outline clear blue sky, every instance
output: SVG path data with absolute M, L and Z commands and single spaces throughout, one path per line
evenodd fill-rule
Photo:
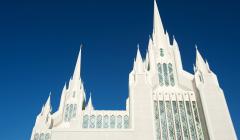
M 6 140 L 26 140 L 30 138 L 32 128 L 36 117 L 51 91 L 53 111 L 57 109 L 59 103 L 61 91 L 64 85 L 72 75 L 78 52 L 80 43 L 84 44 L 82 52 L 82 76 L 88 99 L 90 90 L 92 93 L 93 103 L 96 109 L 123 109 L 125 105 L 125 100 L 128 95 L 128 74 L 132 68 L 133 60 L 136 54 L 137 46 L 139 42 L 142 54 L 145 55 L 148 38 L 152 31 L 153 15 L 153 0 L 80 0 L 74 1 L 70 0 L 66 1 L 13 1 L 0 1 L 0 102 L 0 107 L 1 111 L 0 120 L 1 139 Z M 240 47 L 239 39 L 240 27 L 240 11 L 239 9 L 240 1 L 236 0 L 203 0 L 199 1 L 187 0 L 158 0 L 158 4 L 163 23 L 170 35 L 175 35 L 180 47 L 184 69 L 192 73 L 195 60 L 195 49 L 194 45 L 197 44 L 200 51 L 208 61 L 211 68 L 218 76 L 221 87 L 223 88 L 235 128 L 238 136 L 240 136 L 240 95 L 239 91 L 240 67 L 239 57 Z

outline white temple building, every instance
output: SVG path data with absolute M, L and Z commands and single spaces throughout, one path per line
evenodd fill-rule
M 219 85 L 217 77 L 204 60 L 196 48 L 196 63 L 194 67 L 194 75 L 184 70 L 183 70 L 179 48 L 177 42 L 174 37 L 171 45 L 168 33 L 164 30 L 158 9 L 156 1 L 154 1 L 154 15 L 153 32 L 149 40 L 148 49 L 144 60 L 139 50 L 133 63 L 133 68 L 129 75 L 129 95 L 126 101 L 126 110 L 95 110 L 90 97 L 87 102 L 83 84 L 80 73 L 81 69 L 81 48 L 80 50 L 73 75 L 68 84 L 63 87 L 59 108 L 55 113 L 51 111 L 50 95 L 37 118 L 32 131 L 31 140 L 237 140 L 235 132 L 226 102 L 223 91 Z

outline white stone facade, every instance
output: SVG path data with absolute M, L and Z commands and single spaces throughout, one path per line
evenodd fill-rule
M 132 70 L 129 75 L 129 96 L 126 102 L 126 110 L 95 110 L 92 104 L 91 95 L 87 105 L 84 87 L 80 77 L 81 63 L 81 48 L 73 75 L 68 84 L 63 87 L 59 109 L 52 114 L 51 109 L 50 96 L 37 117 L 34 127 L 32 131 L 31 140 L 81 140 L 79 139 L 91 140 L 169 140 L 235 140 L 237 139 L 230 116 L 223 92 L 218 83 L 217 77 L 209 67 L 208 63 L 204 61 L 197 49 L 196 52 L 196 68 L 194 65 L 194 75 L 183 70 L 179 48 L 176 40 L 174 39 L 171 45 L 168 34 L 163 28 L 156 1 L 154 1 L 154 24 L 152 36 L 150 36 L 146 58 L 143 60 L 138 48 L 137 53 Z

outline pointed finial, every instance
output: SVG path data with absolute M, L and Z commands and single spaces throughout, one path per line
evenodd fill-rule
M 155 34 L 159 34 L 160 36 L 164 35 L 164 30 L 160 15 L 157 4 L 156 0 L 154 0 L 154 26 L 153 24 L 154 28 L 154 32 Z
M 92 96 L 91 98 L 92 95 L 90 91 L 90 95 L 86 109 L 89 110 L 94 110 L 94 108 L 92 102 Z
M 203 72 L 205 72 L 207 70 L 206 67 L 206 66 L 205 62 L 203 58 L 198 50 L 197 45 L 195 45 L 196 49 L 196 66 L 198 71 L 199 69 Z
M 81 43 L 80 48 L 77 60 L 75 67 L 74 74 L 73 75 L 73 79 L 80 79 L 81 63 L 81 53 L 82 45 Z

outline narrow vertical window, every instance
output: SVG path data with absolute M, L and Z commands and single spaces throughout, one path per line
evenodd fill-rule
M 95 128 L 95 115 L 91 115 L 90 118 L 90 126 L 88 127 L 92 128 Z
M 68 115 L 69 109 L 69 105 L 67 103 L 65 110 L 65 116 L 64 119 L 66 123 L 68 120 Z
M 117 128 L 122 128 L 122 117 L 123 116 L 119 115 L 117 117 Z
M 97 126 L 95 127 L 100 128 L 102 127 L 102 117 L 103 116 L 99 115 L 97 117 Z
M 176 85 L 175 84 L 173 71 L 173 67 L 171 63 L 169 63 L 168 65 L 169 75 L 171 87 L 172 86 Z
M 110 126 L 111 128 L 115 128 L 115 116 L 113 115 L 111 115 L 110 120 Z
M 73 110 L 73 104 L 70 104 L 69 116 L 68 114 L 69 118 L 68 120 L 70 121 L 71 120 L 73 115 L 72 116 Z
M 181 125 L 179 115 L 177 102 L 176 101 L 172 101 L 173 110 L 174 114 L 175 122 L 176 134 L 176 138 L 177 140 L 181 140 L 182 139 L 181 130 Z
M 179 101 L 180 113 L 181 111 L 180 115 L 181 114 L 182 125 L 183 127 L 184 139 L 189 140 L 190 140 L 188 129 L 187 119 L 186 114 L 184 103 L 183 101 Z
M 198 134 L 199 140 L 204 140 L 204 138 L 201 125 L 199 116 L 197 106 L 196 101 L 192 101 L 193 111 L 195 117 L 196 127 Z
M 73 113 L 73 117 L 77 116 L 76 115 L 77 108 L 77 104 L 74 104 Z
M 163 77 L 162 66 L 159 62 L 157 65 L 158 69 L 158 74 L 159 82 L 160 86 L 163 86 L 164 82 L 163 84 Z
M 163 67 L 164 77 L 165 85 L 168 86 L 169 86 L 169 79 L 167 78 L 169 78 L 168 74 L 167 65 L 166 63 L 163 63 Z
M 191 108 L 190 102 L 188 101 L 184 102 L 186 103 L 187 114 L 190 128 L 191 136 L 192 140 L 197 140 L 197 136 L 195 127 L 192 113 Z
M 174 133 L 175 129 L 174 131 L 174 125 L 172 111 L 171 102 L 170 101 L 166 101 L 167 116 L 168 121 L 169 135 L 169 140 L 174 140 L 175 138 L 175 133 L 174 135 L 175 131 Z
M 164 55 L 163 49 L 161 47 L 160 49 L 160 56 L 163 57 Z
M 129 119 L 128 115 L 125 115 L 124 118 L 124 126 L 125 130 L 127 128 L 129 128 Z
M 159 112 L 158 105 L 158 101 L 154 101 L 154 116 L 155 122 L 156 136 L 157 140 L 160 140 L 161 139 L 160 128 Z
M 84 128 L 88 128 L 89 116 L 88 115 L 84 115 L 83 120 L 83 125 L 82 123 L 83 127 Z
M 162 132 L 162 138 L 163 140 L 167 140 L 168 139 L 167 124 L 166 115 L 165 106 L 163 101 L 159 101 L 160 115 L 161 124 Z
M 104 121 L 103 123 L 105 124 L 103 124 L 104 128 L 108 128 L 109 126 L 109 119 L 108 115 L 105 115 L 104 118 L 103 122 Z

